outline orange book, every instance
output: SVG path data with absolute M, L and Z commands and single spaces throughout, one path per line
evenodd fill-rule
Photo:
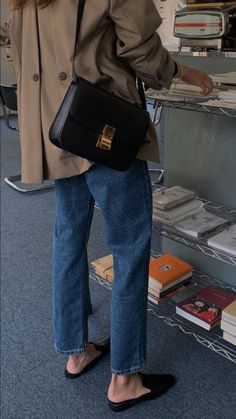
M 191 265 L 175 256 L 171 254 L 167 253 L 163 255 L 150 261 L 149 266 L 149 282 L 153 284 L 158 288 L 161 289 L 165 287 L 173 282 L 180 280 L 182 278 L 186 278 L 192 272 L 193 268 Z

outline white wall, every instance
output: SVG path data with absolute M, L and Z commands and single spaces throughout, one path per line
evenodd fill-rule
M 0 57 L 1 61 L 0 70 L 1 70 L 0 75 L 1 83 L 4 84 L 11 84 L 15 82 L 15 79 L 12 71 L 9 64 L 6 63 L 5 56 L 5 48 L 0 48 Z M 8 20 L 9 13 L 9 1 L 7 0 L 1 0 L 0 11 L 1 9 L 1 24 Z

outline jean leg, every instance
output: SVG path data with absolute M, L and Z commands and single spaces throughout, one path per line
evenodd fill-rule
M 56 216 L 54 232 L 53 249 L 53 306 L 55 347 L 58 352 L 68 354 L 75 354 L 85 351 L 88 339 L 88 327 L 87 323 L 88 315 L 91 310 L 91 304 L 89 290 L 88 274 L 87 245 L 93 213 L 94 204 L 94 200 L 88 188 L 84 174 L 82 175 L 60 180 L 55 182 L 56 207 Z
M 118 172 L 100 165 L 95 165 L 86 175 L 89 188 L 102 211 L 105 219 L 108 243 L 113 255 L 115 276 L 112 291 L 111 320 L 111 369 L 114 374 L 128 374 L 141 371 L 146 355 L 147 294 L 148 290 L 148 269 L 150 257 L 150 251 L 152 220 L 152 195 L 150 179 L 146 162 L 137 160 L 127 172 Z

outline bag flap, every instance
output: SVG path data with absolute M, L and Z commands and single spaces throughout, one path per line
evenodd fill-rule
M 150 117 L 148 112 L 136 106 L 105 91 L 85 80 L 80 78 L 76 93 L 70 110 L 70 117 L 87 127 L 95 131 L 99 135 L 107 125 L 115 129 L 115 137 L 120 141 L 124 141 L 136 145 L 140 138 L 144 139 L 144 137 L 150 122 Z

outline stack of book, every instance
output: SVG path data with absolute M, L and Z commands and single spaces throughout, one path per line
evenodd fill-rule
M 96 260 L 91 263 L 92 267 L 93 266 L 95 273 L 102 277 L 104 279 L 110 282 L 112 282 L 114 277 L 113 260 L 113 257 L 111 254 Z
M 167 253 L 159 257 L 151 260 L 149 266 L 149 278 L 148 295 L 148 299 L 157 305 L 160 299 L 168 294 L 185 283 L 191 278 L 193 269 L 191 265 L 184 261 L 171 254 Z
M 203 93 L 201 88 L 192 84 L 183 82 L 178 80 L 173 80 L 173 81 L 170 88 L 170 93 L 174 95 L 177 95 L 183 97 L 197 97 L 201 98 L 204 97 Z M 214 88 L 211 93 L 207 96 L 210 99 L 217 98 L 218 96 L 219 90 L 215 88 Z
M 213 286 L 207 286 L 189 297 L 177 303 L 176 308 L 176 313 L 190 321 L 198 325 L 207 330 L 209 330 L 220 322 L 222 313 L 222 309 L 223 310 L 236 299 L 236 296 L 230 293 L 226 292 L 220 288 Z
M 204 237 L 219 231 L 220 230 L 230 224 L 230 221 L 221 217 L 219 217 L 212 213 L 202 208 L 200 212 L 197 214 L 187 218 L 175 224 L 174 227 L 185 234 L 189 235 L 193 237 L 198 238 Z
M 236 345 L 236 298 L 230 305 L 225 308 L 222 312 L 221 328 L 223 331 L 223 338 L 227 341 L 235 345 Z
M 236 102 L 236 90 L 230 89 L 226 90 L 228 91 L 223 91 L 218 94 L 219 100 L 220 100 L 231 103 L 235 104 Z
M 208 242 L 208 245 L 215 249 L 224 251 L 234 256 L 236 256 L 236 224 L 230 225 L 227 229 L 216 235 L 208 239 L 207 244 Z
M 157 191 L 153 193 L 153 220 L 160 222 L 165 224 L 172 225 L 182 220 L 187 217 L 197 214 L 201 211 L 203 207 L 203 203 L 199 200 L 195 198 L 195 193 L 180 186 L 175 186 L 173 187 Z

